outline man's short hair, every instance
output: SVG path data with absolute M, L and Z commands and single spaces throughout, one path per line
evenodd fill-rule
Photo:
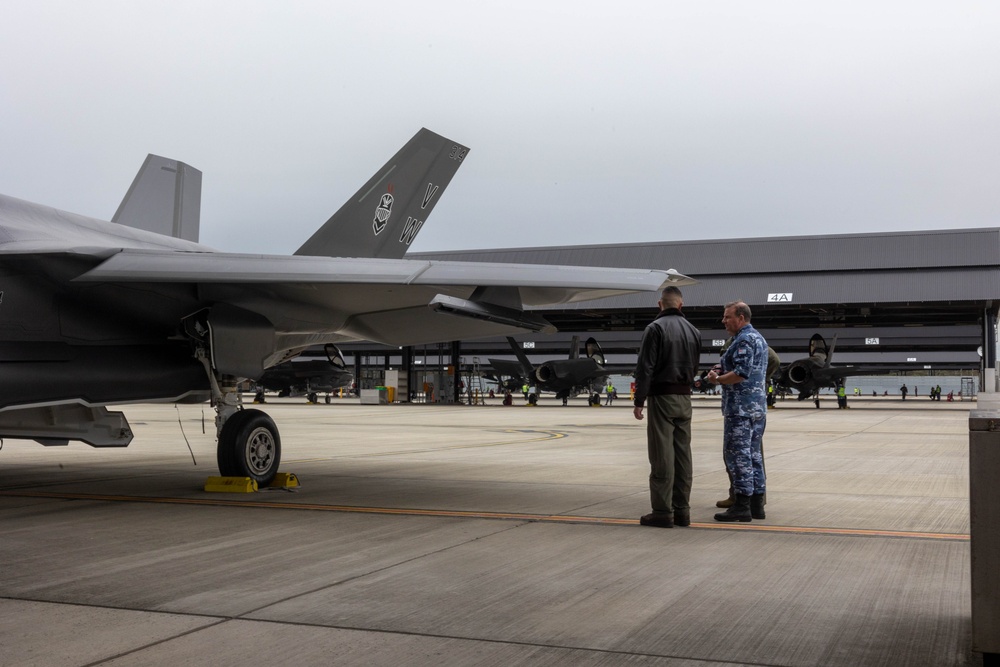
M 733 301 L 725 305 L 725 309 L 734 308 L 733 314 L 737 316 L 742 316 L 748 323 L 751 319 L 751 311 L 749 306 L 744 301 Z
M 682 301 L 682 294 L 680 289 L 675 286 L 666 286 L 661 293 L 661 301 L 672 304 L 675 306 Z

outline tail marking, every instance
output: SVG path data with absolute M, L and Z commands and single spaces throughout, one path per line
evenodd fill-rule
M 375 212 L 375 216 L 373 222 L 373 231 L 376 236 L 384 230 L 391 212 L 393 201 L 393 197 L 391 193 L 386 193 L 381 196 L 379 204 Z

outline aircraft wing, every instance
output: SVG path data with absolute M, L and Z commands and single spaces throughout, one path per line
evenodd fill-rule
M 837 381 L 851 377 L 867 375 L 878 375 L 886 373 L 885 369 L 881 369 L 871 368 L 863 369 L 853 366 L 837 366 L 819 370 L 815 374 L 816 384 L 822 386 L 831 386 L 835 385 Z
M 525 378 L 524 370 L 520 362 L 516 361 L 490 358 L 487 360 L 490 366 L 495 370 L 497 374 L 507 376 L 519 378 Z
M 265 317 L 274 328 L 280 350 L 324 342 L 364 339 L 392 345 L 407 345 L 546 329 L 549 324 L 519 307 L 575 302 L 634 292 L 655 292 L 667 284 L 688 284 L 694 281 L 674 271 L 392 259 L 251 255 L 210 252 L 168 252 L 130 248 L 117 252 L 72 282 L 129 285 L 179 284 L 196 286 L 201 301 L 228 304 Z M 431 317 L 428 308 L 453 317 Z
M 219 253 L 162 252 L 126 249 L 111 256 L 98 266 L 77 278 L 77 281 L 222 283 L 237 284 L 402 284 L 414 286 L 469 287 L 512 287 L 518 289 L 523 305 L 536 306 L 577 302 L 636 292 L 655 291 L 669 284 L 685 285 L 697 282 L 674 271 L 499 263 L 363 258 L 337 258 Z

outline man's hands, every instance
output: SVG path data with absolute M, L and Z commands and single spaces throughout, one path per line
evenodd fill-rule
M 633 411 L 634 417 L 638 420 L 642 420 L 643 418 L 643 407 L 634 407 Z

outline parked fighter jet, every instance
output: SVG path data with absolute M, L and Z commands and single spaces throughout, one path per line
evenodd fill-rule
M 266 370 L 256 382 L 258 391 L 268 390 L 278 392 L 279 397 L 296 396 L 306 396 L 309 402 L 317 403 L 318 393 L 326 393 L 325 402 L 330 404 L 330 394 L 337 389 L 350 386 L 354 378 L 353 373 L 347 369 L 342 353 L 336 345 L 328 344 L 323 346 L 324 356 L 312 356 L 309 351 Z
M 238 386 L 312 345 L 362 339 L 398 346 L 554 329 L 545 319 L 523 308 L 657 290 L 669 283 L 683 285 L 693 281 L 674 271 L 319 256 L 339 254 L 327 243 L 328 222 L 293 256 L 229 254 L 186 240 L 86 217 L 0 194 L 0 437 L 33 439 L 50 446 L 78 439 L 94 446 L 127 446 L 134 436 L 122 412 L 108 412 L 106 405 L 144 401 L 212 400 L 216 410 L 219 470 L 223 475 L 248 476 L 265 485 L 276 474 L 282 453 L 277 427 L 267 413 L 242 407 Z M 366 245 L 405 244 L 422 219 L 398 214 L 396 181 L 400 174 L 424 174 L 404 181 L 420 181 L 420 202 L 425 208 L 433 198 L 442 162 L 464 160 L 469 149 L 434 133 L 422 132 L 411 158 L 380 171 L 350 201 L 368 216 L 348 253 L 359 254 Z M 175 202 L 187 195 L 177 190 Z
M 506 337 L 518 361 L 488 358 L 490 364 L 499 375 L 510 378 L 503 386 L 514 391 L 519 391 L 525 382 L 534 387 L 539 391 L 552 392 L 566 404 L 569 397 L 585 392 L 592 396 L 594 386 L 602 387 L 610 372 L 604 367 L 605 359 L 599 343 L 592 337 L 585 342 L 586 357 L 579 358 L 579 336 L 573 336 L 569 358 L 564 360 L 553 360 L 534 366 L 522 349 L 512 337 Z M 600 402 L 599 394 L 596 402 Z
M 874 372 L 860 369 L 853 366 L 831 367 L 831 362 L 836 343 L 836 335 L 829 347 L 821 334 L 817 333 L 811 337 L 809 344 L 809 357 L 797 360 L 782 367 L 775 381 L 776 389 L 780 391 L 794 389 L 798 392 L 798 400 L 805 400 L 811 397 L 824 387 L 836 387 L 839 380 L 844 378 Z

